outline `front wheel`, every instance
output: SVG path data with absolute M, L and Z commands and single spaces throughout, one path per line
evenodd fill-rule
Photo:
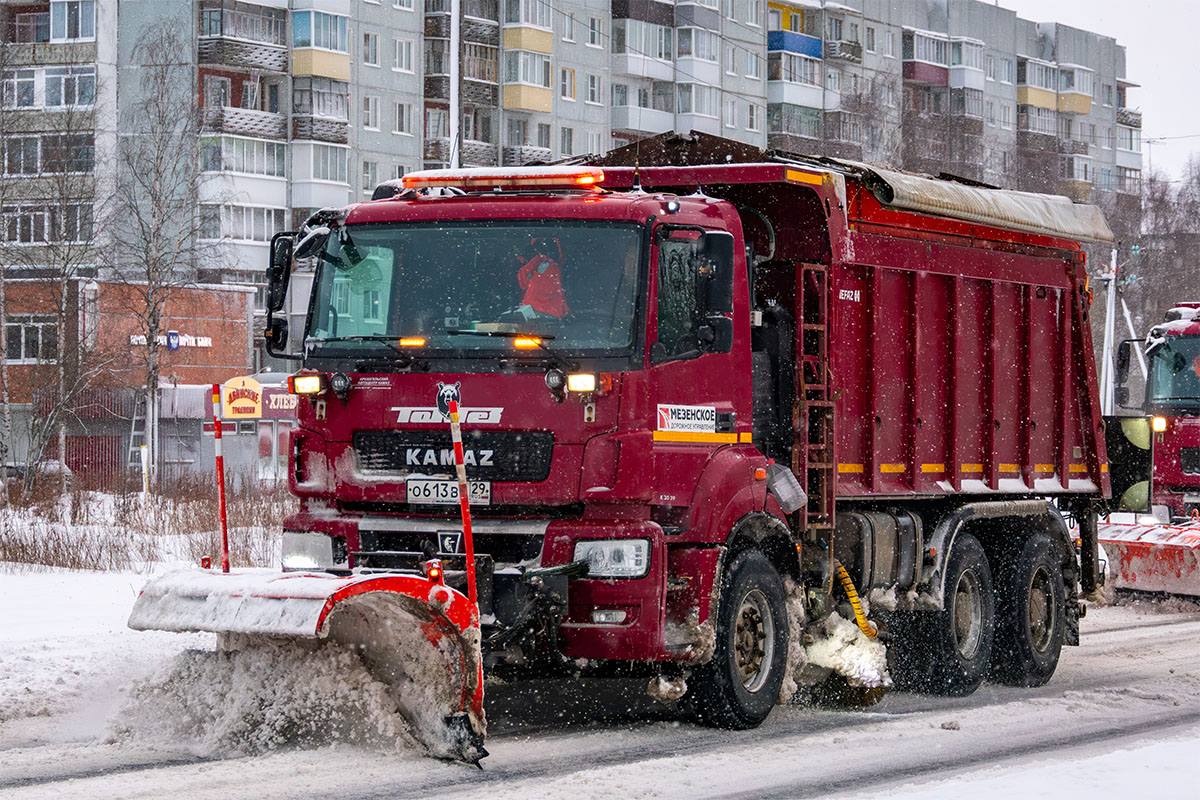
M 1063 645 L 1066 627 L 1065 590 L 1061 567 L 1051 541 L 1045 534 L 1035 533 L 1003 555 L 996 569 L 996 640 L 992 658 L 992 677 L 999 682 L 1019 686 L 1039 686 L 1045 684 L 1055 672 Z
M 716 640 L 712 659 L 694 672 L 689 692 L 691 704 L 704 722 L 715 727 L 741 729 L 756 727 L 766 718 L 778 700 L 786 666 L 789 632 L 783 583 L 778 573 L 760 551 L 746 551 L 736 556 L 723 575 L 716 628 Z

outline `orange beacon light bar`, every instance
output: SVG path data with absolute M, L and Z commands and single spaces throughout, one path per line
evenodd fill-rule
M 474 188 L 478 189 L 547 187 L 558 188 L 593 188 L 603 181 L 604 175 L 602 169 L 591 167 L 587 168 L 555 166 L 529 166 L 531 167 L 474 169 L 441 169 L 416 171 L 402 177 L 404 187 L 413 189 L 441 187 Z

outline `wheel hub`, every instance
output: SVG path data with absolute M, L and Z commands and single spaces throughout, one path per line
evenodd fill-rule
M 1049 645 L 1054 630 L 1055 614 L 1052 592 L 1051 576 L 1046 568 L 1039 566 L 1031 577 L 1028 600 L 1028 619 L 1030 642 L 1037 651 L 1044 652 Z
M 953 617 L 955 640 L 959 654 L 966 660 L 974 657 L 981 643 L 983 630 L 983 600 L 980 579 L 972 569 L 962 573 L 955 587 Z
M 756 691 L 765 683 L 770 671 L 769 666 L 772 659 L 774 646 L 774 622 L 765 595 L 757 588 L 746 594 L 739 606 L 735 619 L 733 634 L 733 653 L 735 665 L 743 686 L 750 691 Z

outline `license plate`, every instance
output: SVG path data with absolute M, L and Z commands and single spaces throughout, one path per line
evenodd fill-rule
M 405 480 L 408 503 L 446 505 L 459 505 L 459 486 L 457 481 L 445 479 L 411 478 Z M 468 481 L 469 503 L 473 505 L 490 505 L 490 481 Z

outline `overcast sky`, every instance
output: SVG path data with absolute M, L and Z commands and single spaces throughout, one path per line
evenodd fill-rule
M 1200 74 L 1200 41 L 1196 38 L 1200 25 L 1200 3 L 1195 0 L 1017 0 L 998 0 L 997 5 L 1016 11 L 1019 17 L 1041 22 L 1053 21 L 1110 36 L 1126 48 L 1126 78 L 1140 86 L 1129 91 L 1128 105 L 1143 112 L 1143 170 L 1162 170 L 1172 178 L 1178 178 L 1190 154 L 1200 152 L 1200 95 L 1196 82 Z M 1167 141 L 1147 141 L 1162 138 Z

